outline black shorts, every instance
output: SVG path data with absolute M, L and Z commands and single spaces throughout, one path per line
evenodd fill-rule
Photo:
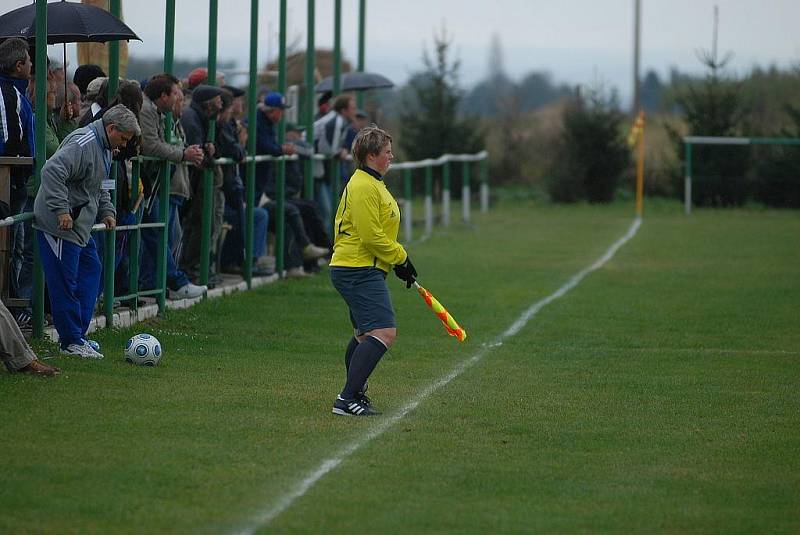
M 330 267 L 330 273 L 331 279 L 334 286 L 344 299 L 349 309 L 351 322 L 358 335 L 380 328 L 392 328 L 396 327 L 394 311 L 386 281 L 386 273 L 377 268 L 369 267 Z

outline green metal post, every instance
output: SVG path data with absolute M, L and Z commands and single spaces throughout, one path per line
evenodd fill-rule
M 685 179 L 684 190 L 685 214 L 688 215 L 691 213 L 692 205 L 692 144 L 686 141 L 684 145 L 685 149 Z
M 315 111 L 315 93 L 314 89 L 315 83 L 314 75 L 315 67 L 315 0 L 308 0 L 308 11 L 307 38 L 305 80 L 305 98 L 306 102 L 304 111 L 306 132 L 306 141 L 313 146 L 314 138 L 313 127 Z M 305 186 L 305 197 L 312 200 L 314 196 L 314 178 L 313 174 L 314 162 L 311 158 L 305 162 L 304 172 Z
M 470 201 L 471 197 L 470 180 L 470 173 L 471 169 L 469 161 L 462 161 L 462 206 L 463 222 L 470 222 Z
M 170 164 L 166 160 L 161 163 L 160 175 L 161 175 L 159 195 L 159 221 L 165 225 L 159 229 L 159 236 L 156 263 L 157 282 L 156 287 L 162 290 L 157 296 L 159 313 L 163 314 L 166 310 L 167 282 L 167 256 L 169 252 L 168 228 L 169 214 L 169 200 L 171 187 L 170 182 Z M 165 18 L 165 39 L 163 64 L 164 72 L 171 74 L 173 69 L 174 51 L 175 5 L 175 0 L 167 0 Z M 165 140 L 172 140 L 173 120 L 171 109 L 165 116 Z
M 277 178 L 276 187 L 277 201 L 275 253 L 276 261 L 276 271 L 282 276 L 285 263 L 285 191 L 286 161 L 282 158 L 277 164 Z M 286 46 L 287 4 L 286 0 L 280 0 L 279 61 L 278 88 L 282 94 L 286 94 L 286 82 L 287 57 Z M 278 125 L 278 143 L 282 145 L 285 141 L 286 123 L 285 118 L 282 117 Z
M 139 253 L 141 242 L 141 229 L 139 228 L 129 232 L 129 250 L 135 254 L 128 254 L 129 284 L 129 294 L 136 295 L 139 289 L 138 285 L 139 273 Z M 139 160 L 133 160 L 132 165 L 132 178 L 130 186 L 130 199 L 134 201 L 138 196 L 138 181 L 140 178 L 140 167 L 141 165 Z M 138 309 L 138 298 L 134 297 L 132 309 Z M 141 219 L 136 215 L 136 223 L 140 223 Z
M 201 285 L 208 284 L 211 250 L 211 239 L 214 199 L 213 170 L 207 168 L 203 174 L 203 203 L 201 244 L 200 275 Z M 207 65 L 208 85 L 216 85 L 216 64 L 217 42 L 218 0 L 210 0 L 209 25 L 208 61 Z M 208 125 L 208 133 L 207 142 L 213 143 L 215 138 L 216 118 L 210 118 Z
M 35 109 L 40 120 L 35 120 L 35 145 L 34 162 L 35 172 L 34 179 L 37 192 L 41 183 L 41 171 L 45 161 L 46 147 L 45 135 L 46 131 L 46 121 L 47 69 L 42 67 L 47 65 L 47 13 L 46 0 L 36 0 L 36 42 L 35 63 L 36 67 L 35 80 L 36 98 Z M 38 243 L 38 239 L 34 239 L 34 285 L 32 309 L 34 317 L 33 326 L 33 336 L 40 339 L 43 335 L 44 313 L 44 277 Z
M 444 226 L 449 226 L 450 218 L 451 183 L 450 172 L 450 161 L 445 161 L 442 168 L 442 222 Z
M 103 266 L 104 280 L 104 313 L 106 320 L 106 327 L 113 327 L 114 281 L 116 230 L 104 231 L 105 242 Z M 119 76 L 119 41 L 109 41 L 108 102 L 112 100 L 118 88 Z M 116 165 L 112 165 L 110 179 L 114 180 L 115 188 L 110 193 L 112 202 L 116 207 L 117 191 L 116 193 L 117 171 Z M 118 18 L 121 14 L 121 0 L 110 0 L 110 13 Z
M 366 20 L 366 0 L 359 0 L 359 32 L 358 65 L 358 71 L 364 72 L 365 68 L 365 42 Z M 357 106 L 359 109 L 363 109 L 364 105 L 364 91 L 359 91 L 356 96 Z
M 413 193 L 412 182 L 412 169 L 407 168 L 403 170 L 404 196 L 404 210 L 402 214 L 405 238 L 406 242 L 410 242 L 412 238 L 413 210 L 412 197 Z
M 250 44 L 248 102 L 248 132 L 247 153 L 249 158 L 246 164 L 246 201 L 245 254 L 244 277 L 249 289 L 252 285 L 253 246 L 254 232 L 255 184 L 255 162 L 252 158 L 256 156 L 257 91 L 258 77 L 258 62 L 257 58 L 258 44 L 258 22 L 259 0 L 251 0 L 250 18 Z
M 333 82 L 332 86 L 334 95 L 338 95 L 341 91 L 341 0 L 334 0 L 334 36 L 333 59 Z

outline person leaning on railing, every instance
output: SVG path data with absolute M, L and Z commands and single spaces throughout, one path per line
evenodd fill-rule
M 197 165 L 203 161 L 203 152 L 200 146 L 196 144 L 185 147 L 168 142 L 165 135 L 165 114 L 173 109 L 178 96 L 182 94 L 178 79 L 167 73 L 154 76 L 149 79 L 144 89 L 143 105 L 139 117 L 142 134 L 142 155 L 166 160 L 174 164 L 179 164 L 184 161 Z M 173 250 L 174 244 L 169 238 L 175 239 L 168 231 L 167 280 L 170 298 L 195 298 L 203 295 L 207 290 L 206 286 L 193 284 L 185 273 L 179 269 Z M 163 165 L 163 161 L 145 161 L 142 166 L 141 177 L 144 184 L 145 209 L 142 222 L 147 223 L 158 222 L 160 214 L 159 178 Z M 156 288 L 156 264 L 158 241 L 160 229 L 146 228 L 141 231 L 143 251 L 140 275 L 141 288 L 146 289 Z M 169 165 L 167 172 L 171 175 L 174 165 Z
M 191 277 L 196 279 L 200 274 L 202 235 L 203 199 L 206 193 L 203 187 L 203 174 L 205 169 L 210 169 L 214 172 L 216 148 L 214 142 L 208 142 L 209 121 L 216 119 L 222 107 L 221 89 L 213 86 L 199 85 L 193 90 L 191 104 L 184 109 L 181 120 L 188 144 L 201 146 L 205 154 L 201 165 L 189 168 L 189 176 L 192 187 L 192 195 L 189 207 L 188 222 L 185 228 L 182 257 L 180 264 L 181 269 Z M 222 187 L 222 175 L 214 173 L 214 188 Z M 207 193 L 212 196 L 212 214 L 215 210 L 214 202 L 218 199 L 213 190 Z M 209 277 L 209 289 L 215 279 Z

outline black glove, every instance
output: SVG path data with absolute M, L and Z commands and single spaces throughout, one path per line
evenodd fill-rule
M 401 264 L 395 265 L 394 271 L 398 278 L 406 282 L 407 289 L 409 289 L 416 280 L 417 274 L 416 270 L 411 262 L 409 257 L 407 257 L 406 261 Z

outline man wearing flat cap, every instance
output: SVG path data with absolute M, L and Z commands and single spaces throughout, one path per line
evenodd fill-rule
M 189 176 L 192 189 L 192 196 L 189 209 L 189 220 L 184 237 L 183 255 L 180 265 L 182 270 L 196 279 L 199 273 L 199 266 L 201 262 L 201 237 L 203 202 L 203 173 L 206 168 L 214 170 L 214 188 L 220 188 L 222 184 L 222 175 L 214 165 L 215 144 L 207 141 L 208 135 L 209 121 L 216 120 L 222 108 L 222 88 L 200 84 L 193 90 L 191 105 L 184 110 L 181 121 L 186 137 L 186 145 L 198 145 L 203 147 L 204 156 L 201 165 L 189 168 Z M 213 213 L 217 208 L 211 208 Z

